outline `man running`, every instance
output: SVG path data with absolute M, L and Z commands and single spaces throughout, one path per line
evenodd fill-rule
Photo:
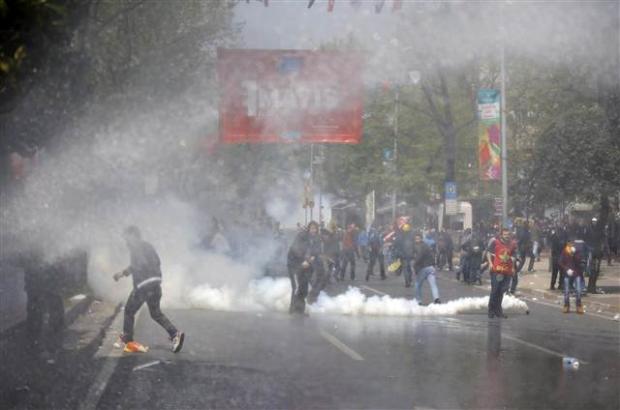
M 160 265 L 160 258 L 152 245 L 142 239 L 139 229 L 135 226 L 130 226 L 125 229 L 123 235 L 130 253 L 130 266 L 121 272 L 114 274 L 113 278 L 116 282 L 122 277 L 132 275 L 134 288 L 130 294 L 125 306 L 123 332 L 120 337 L 126 351 L 130 351 L 126 345 L 133 341 L 134 321 L 135 314 L 146 301 L 152 319 L 162 326 L 167 332 L 172 343 L 172 351 L 176 353 L 181 350 L 184 340 L 184 333 L 179 331 L 160 310 L 160 301 L 162 296 L 161 285 L 162 277 Z

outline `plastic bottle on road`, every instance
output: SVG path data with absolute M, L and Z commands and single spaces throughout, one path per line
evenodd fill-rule
M 570 357 L 563 357 L 563 367 L 566 369 L 570 369 L 570 368 L 574 369 L 578 369 L 579 367 L 579 362 L 576 358 Z

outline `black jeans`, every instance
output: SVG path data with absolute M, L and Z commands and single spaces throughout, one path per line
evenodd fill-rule
M 503 275 L 502 279 L 498 281 L 498 274 L 494 272 L 490 272 L 491 282 L 491 292 L 489 300 L 488 309 L 489 314 L 502 315 L 503 313 L 502 306 L 502 302 L 504 293 L 508 287 L 510 282 L 511 276 L 507 275 Z
M 308 294 L 309 283 L 312 272 L 310 268 L 305 269 L 298 265 L 290 265 L 287 267 L 292 289 L 291 294 L 291 300 L 289 308 L 289 313 L 298 313 L 303 314 L 305 311 L 306 298 Z
M 520 271 L 515 271 L 511 277 L 510 278 L 510 291 L 511 293 L 515 293 L 517 289 L 517 287 L 519 280 Z
M 317 300 L 320 292 L 325 289 L 329 281 L 329 277 L 325 270 L 323 262 L 317 256 L 317 260 L 312 263 L 312 273 L 313 277 L 312 284 L 312 288 L 308 296 L 308 303 L 312 304 Z
M 151 284 L 140 288 L 134 289 L 130 294 L 126 303 L 124 317 L 123 334 L 122 338 L 125 343 L 133 341 L 135 315 L 142 305 L 146 302 L 152 319 L 162 326 L 171 338 L 177 333 L 177 329 L 161 311 L 160 306 L 161 295 L 162 297 L 161 286 L 158 284 Z
M 550 263 L 551 263 L 551 282 L 550 286 L 551 288 L 555 288 L 555 284 L 557 279 L 558 279 L 558 274 L 560 273 L 559 256 L 560 255 L 552 255 Z M 563 278 L 561 274 L 558 283 L 558 288 L 562 287 L 563 285 Z
M 351 280 L 355 280 L 355 250 L 351 249 L 346 249 L 342 251 L 342 262 L 340 276 L 341 279 L 344 279 L 346 272 L 347 265 L 350 263 L 351 268 L 350 269 L 350 276 Z
M 401 258 L 403 273 L 404 271 L 405 284 L 406 286 L 410 286 L 412 284 L 413 270 L 412 264 L 414 260 L 410 257 L 402 257 L 404 258 Z
M 369 256 L 370 258 L 367 271 L 367 278 L 374 273 L 374 266 L 378 261 L 381 276 L 382 278 L 386 277 L 385 271 L 385 267 L 384 256 L 381 250 L 371 250 Z

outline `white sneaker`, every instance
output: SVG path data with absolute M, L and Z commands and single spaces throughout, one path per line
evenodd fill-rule
M 125 345 L 125 341 L 124 343 L 122 336 L 119 336 L 119 337 L 115 343 L 114 341 L 113 347 L 119 349 L 124 349 Z
M 185 336 L 183 332 L 178 331 L 172 339 L 172 350 L 174 353 L 178 353 L 182 348 L 183 347 L 184 339 Z

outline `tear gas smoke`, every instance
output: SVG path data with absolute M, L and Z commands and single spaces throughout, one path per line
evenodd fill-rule
M 231 167 L 223 159 L 209 160 L 200 154 L 200 141 L 207 135 L 216 133 L 217 95 L 212 67 L 198 65 L 192 73 L 192 89 L 166 97 L 151 98 L 149 83 L 137 94 L 130 89 L 123 92 L 137 96 L 125 104 L 116 104 L 114 97 L 92 106 L 83 118 L 78 118 L 63 135 L 54 136 L 54 143 L 25 182 L 23 188 L 2 205 L 1 225 L 3 236 L 26 243 L 38 240 L 44 244 L 51 259 L 77 246 L 90 251 L 89 281 L 97 294 L 117 301 L 126 298 L 130 283 L 114 283 L 110 275 L 128 265 L 128 254 L 119 235 L 125 225 L 136 224 L 142 229 L 144 238 L 155 246 L 162 258 L 164 304 L 223 310 L 287 310 L 290 296 L 289 280 L 262 278 L 263 268 L 279 249 L 265 232 L 256 232 L 244 222 L 253 220 L 249 210 L 265 211 L 274 218 L 287 222 L 294 203 L 299 210 L 301 180 L 299 165 L 288 167 L 294 147 L 260 147 L 249 152 L 257 159 L 249 164 L 238 158 Z M 401 13 L 375 15 L 362 11 L 353 19 L 338 6 L 333 16 L 320 15 L 321 25 L 302 16 L 298 2 L 274 2 L 270 8 L 240 4 L 236 11 L 239 20 L 246 21 L 246 46 L 255 47 L 316 48 L 332 39 L 344 39 L 350 32 L 369 51 L 368 80 L 381 81 L 413 68 L 426 57 L 456 67 L 473 60 L 480 52 L 495 54 L 500 9 L 485 2 L 445 7 L 435 2 L 414 2 Z M 549 60 L 556 58 L 564 63 L 614 61 L 604 57 L 617 52 L 618 5 L 611 3 L 589 7 L 564 2 L 539 8 L 538 1 L 505 9 L 504 18 L 506 45 L 511 51 Z M 404 299 L 364 295 L 354 288 L 334 298 L 323 294 L 310 309 L 311 313 L 415 316 L 420 315 L 451 314 L 482 309 L 487 298 L 462 299 L 441 305 L 422 306 Z M 231 246 L 242 251 L 230 257 L 205 251 L 200 245 L 214 215 L 223 220 Z M 506 309 L 526 309 L 525 303 L 506 297 Z M 285 19 L 272 12 L 282 7 L 296 14 Z M 273 179 L 274 164 L 283 165 L 285 176 Z M 28 97 L 16 112 L 30 115 Z M 279 44 L 269 43 L 273 33 L 264 28 L 274 27 Z M 289 30 L 289 24 L 299 26 L 304 34 Z M 258 25 L 261 32 L 252 39 L 252 34 Z M 271 156 L 259 156 L 269 148 Z M 326 3 L 317 1 L 315 9 Z M 279 20 L 270 26 L 269 19 Z
M 463 313 L 484 311 L 488 305 L 488 297 L 462 298 L 446 302 L 442 304 L 420 305 L 417 301 L 403 298 L 394 298 L 387 295 L 383 296 L 366 296 L 359 288 L 351 287 L 344 293 L 333 297 L 321 292 L 316 303 L 309 305 L 308 309 L 311 314 L 346 315 L 359 316 L 401 316 L 405 317 L 447 315 L 454 315 Z M 250 282 L 247 288 L 234 290 L 229 287 L 216 288 L 208 285 L 200 286 L 190 292 L 188 300 L 189 305 L 196 308 L 225 311 L 288 311 L 291 294 L 291 285 L 288 279 L 264 278 Z M 527 303 L 508 295 L 503 300 L 503 308 L 508 311 L 527 312 L 528 308 Z

